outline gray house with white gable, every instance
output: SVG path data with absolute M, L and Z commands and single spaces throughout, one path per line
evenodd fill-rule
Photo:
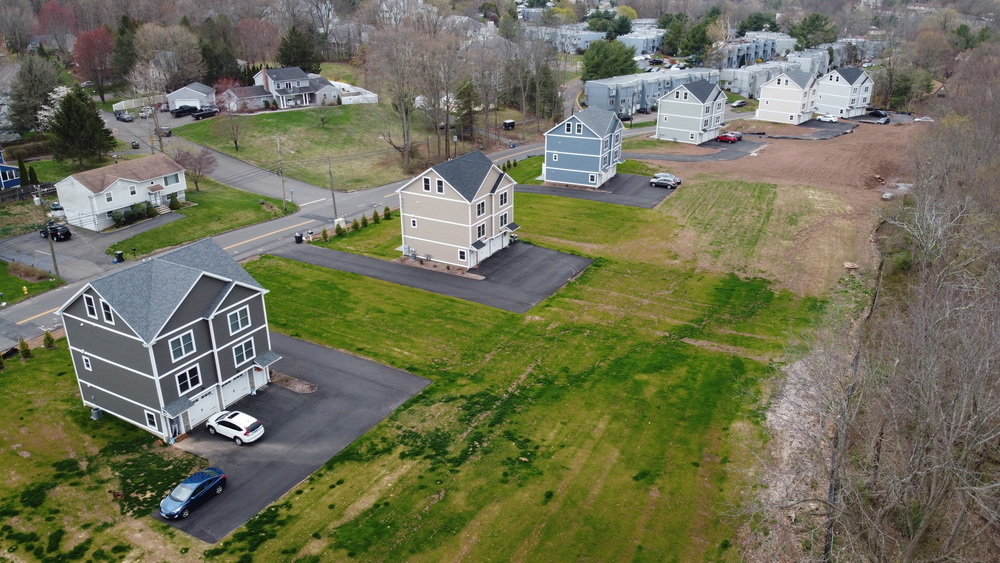
M 190 431 L 200 423 L 268 383 L 268 367 L 281 357 L 271 349 L 264 298 L 266 291 L 212 239 L 205 239 L 138 263 L 87 283 L 59 309 L 84 405 L 118 417 L 168 441 Z
M 788 70 L 761 86 L 759 104 L 754 117 L 758 120 L 798 125 L 812 118 L 816 103 L 817 89 L 815 76 L 810 73 L 799 70 Z
M 699 144 L 714 139 L 718 135 L 724 119 L 724 113 L 727 97 L 716 82 L 697 81 L 679 86 L 658 100 L 657 122 L 655 137 L 658 139 L 693 144 Z
M 870 103 L 874 89 L 874 83 L 866 71 L 856 67 L 845 67 L 831 71 L 817 81 L 816 111 L 840 117 L 847 118 L 865 114 Z
M 585 186 L 593 188 L 600 187 L 617 173 L 617 164 L 621 162 L 621 153 L 623 126 L 615 113 L 600 108 L 589 108 L 571 116 L 545 133 L 545 160 L 543 164 L 543 180 L 547 182 Z

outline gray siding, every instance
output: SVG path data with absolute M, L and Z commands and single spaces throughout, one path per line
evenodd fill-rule
M 253 296 L 261 293 L 260 290 L 248 288 L 243 286 L 235 285 L 217 310 L 221 311 L 230 309 L 242 301 L 244 301 Z
M 593 173 L 583 172 L 571 169 L 563 170 L 548 168 L 546 172 L 546 180 L 551 182 L 576 184 L 585 185 L 591 185 L 596 184 L 597 180 L 591 181 L 589 177 Z
M 256 328 L 252 328 L 242 332 L 238 333 L 238 337 L 233 339 L 225 345 L 220 344 L 217 351 L 220 376 L 218 380 L 226 380 L 240 371 L 244 371 L 252 366 L 252 358 L 267 350 L 267 333 L 266 328 L 257 323 Z M 254 354 L 245 362 L 236 367 L 235 363 L 233 349 L 236 344 L 240 344 L 252 337 L 254 344 Z
M 227 282 L 203 275 L 176 310 L 161 332 L 161 334 L 169 333 L 194 319 L 203 317 L 225 287 Z
M 114 311 L 114 326 L 104 322 L 100 307 L 100 297 L 92 288 L 88 288 L 85 292 L 80 295 L 70 304 L 64 309 L 64 313 L 70 315 L 78 317 L 82 319 L 87 319 L 95 324 L 109 326 L 112 330 L 134 336 L 135 332 Z M 98 314 L 98 320 L 88 316 L 87 314 L 83 295 L 88 295 L 94 298 L 95 304 Z
M 182 395 L 190 397 L 220 382 L 216 372 L 214 354 L 210 353 L 200 357 L 197 361 L 178 365 L 186 370 L 197 363 L 201 377 L 201 385 L 197 386 Z M 181 396 L 178 390 L 177 377 L 181 370 L 171 370 L 169 373 L 165 371 L 161 373 L 160 381 L 164 404 L 169 404 Z
M 99 407 L 107 413 L 115 416 L 133 424 L 165 439 L 167 438 L 167 429 L 158 409 L 147 409 L 104 392 L 96 388 L 87 388 L 86 383 L 83 387 L 85 395 L 84 399 L 86 404 Z M 158 430 L 155 430 L 145 425 L 145 410 L 149 410 L 157 415 Z
M 263 296 L 258 294 L 258 297 L 241 304 L 236 304 L 235 299 L 233 305 L 226 309 L 219 312 L 212 320 L 212 327 L 214 332 L 216 345 L 220 347 L 237 340 L 242 340 L 246 335 L 264 324 L 264 313 Z M 250 326 L 241 330 L 235 334 L 231 335 L 228 320 L 228 314 L 234 312 L 243 308 L 244 306 L 249 307 Z
M 163 337 L 152 345 L 153 354 L 158 374 L 164 374 L 190 362 L 194 358 L 212 350 L 212 344 L 207 321 L 201 320 L 185 328 Z M 171 355 L 169 341 L 187 332 L 192 329 L 195 348 L 195 353 L 182 358 L 175 362 Z
M 72 347 L 84 351 L 91 356 L 106 358 L 114 362 L 143 373 L 152 374 L 152 369 L 148 352 L 141 341 L 132 339 L 107 329 L 84 322 L 82 326 L 77 322 L 67 318 L 66 328 Z
M 160 408 L 155 381 L 151 378 L 141 376 L 110 363 L 97 356 L 82 353 L 76 350 L 72 351 L 74 365 L 78 367 L 78 377 L 82 385 L 84 400 L 91 402 L 91 397 L 87 396 L 88 392 L 88 384 L 111 392 L 147 406 L 152 410 L 159 412 Z M 83 368 L 82 356 L 88 356 L 93 370 L 89 371 Z

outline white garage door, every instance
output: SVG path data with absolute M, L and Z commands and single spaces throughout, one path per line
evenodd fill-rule
M 221 388 L 222 392 L 223 407 L 225 408 L 247 395 L 250 391 L 250 386 L 248 372 L 244 372 L 239 375 L 222 384 Z
M 501 235 L 490 239 L 489 244 L 489 251 L 491 255 L 497 252 L 503 248 L 503 236 Z
M 175 109 L 178 107 L 186 105 L 195 107 L 200 109 L 202 103 L 198 100 L 192 99 L 180 99 L 176 101 L 174 108 Z
M 215 386 L 192 399 L 193 404 L 187 411 L 189 422 L 189 426 L 192 428 L 209 417 L 211 415 L 219 411 L 219 406 Z

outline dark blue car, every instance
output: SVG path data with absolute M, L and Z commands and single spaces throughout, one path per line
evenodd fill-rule
M 216 496 L 223 491 L 226 481 L 226 476 L 221 469 L 211 467 L 195 473 L 187 478 L 174 488 L 172 492 L 160 503 L 160 512 L 163 517 L 168 519 L 185 518 L 189 515 L 191 511 L 207 500 Z

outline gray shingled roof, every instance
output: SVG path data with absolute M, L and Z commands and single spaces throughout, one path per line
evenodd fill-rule
M 493 166 L 493 162 L 481 152 L 477 150 L 431 168 L 436 172 L 464 198 L 471 202 L 475 197 Z
M 275 80 L 308 80 L 308 76 L 300 67 L 283 67 L 285 68 L 271 69 L 266 69 L 265 71 L 270 79 Z
M 854 84 L 866 73 L 862 69 L 855 67 L 846 67 L 835 70 L 850 84 Z
M 705 80 L 697 80 L 683 85 L 693 96 L 703 103 L 709 100 L 709 98 L 716 88 L 718 84 Z
M 605 136 L 611 131 L 617 118 L 614 112 L 594 107 L 590 107 L 573 115 L 586 126 L 595 132 L 599 136 Z
M 233 93 L 237 99 L 261 98 L 266 97 L 272 97 L 271 93 L 267 91 L 264 87 L 255 85 L 256 86 L 234 87 L 228 90 Z
M 73 174 L 72 177 L 93 193 L 97 194 L 102 192 L 115 182 L 122 179 L 129 180 L 139 183 L 161 178 L 161 177 L 184 170 L 184 168 L 162 152 L 136 159 L 125 160 L 120 163 Z
M 196 91 L 206 96 L 211 96 L 214 92 L 214 88 L 206 85 L 199 82 L 193 82 L 185 87 Z
M 810 81 L 813 77 L 812 73 L 800 70 L 787 70 L 784 74 L 801 88 L 804 89 L 808 87 Z
M 151 342 L 166 323 L 177 306 L 203 274 L 207 273 L 259 288 L 263 287 L 211 239 L 204 239 L 194 243 L 141 262 L 93 281 L 89 284 L 105 299 L 126 323 L 146 342 Z

